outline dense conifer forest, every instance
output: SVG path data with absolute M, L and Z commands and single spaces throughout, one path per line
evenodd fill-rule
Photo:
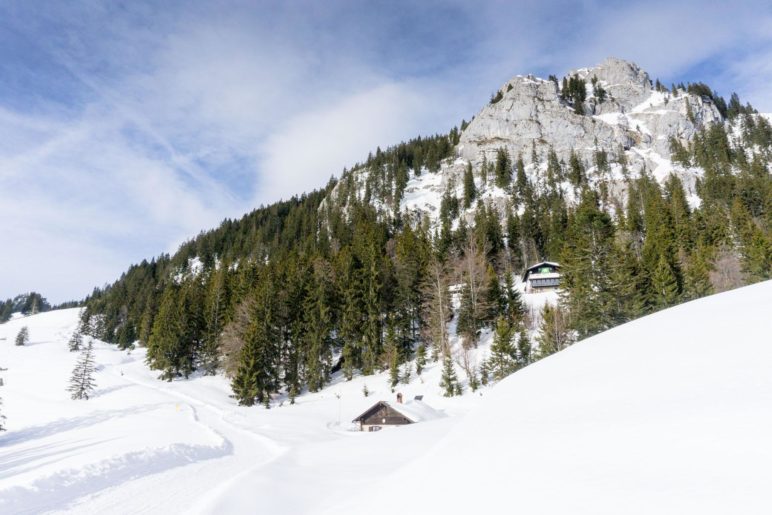
M 647 170 L 627 170 L 624 155 L 596 151 L 591 181 L 588 166 L 573 155 L 567 164 L 548 151 L 544 176 L 533 181 L 524 170 L 540 156 L 511 156 L 503 149 L 477 169 L 467 166 L 460 198 L 448 191 L 442 196 L 438 224 L 400 211 L 408 180 L 417 175 L 437 173 L 444 159 L 453 158 L 461 127 L 445 135 L 415 139 L 373 154 L 320 190 L 258 209 L 237 220 L 230 220 L 182 245 L 178 252 L 135 264 L 112 285 L 92 291 L 82 318 L 93 335 L 124 348 L 137 344 L 147 346 L 149 364 L 164 380 L 223 371 L 230 376 L 234 395 L 242 405 L 266 404 L 280 391 L 292 401 L 302 392 L 322 389 L 338 369 L 347 377 L 390 369 L 392 386 L 400 382 L 406 362 L 414 360 L 417 375 L 427 360 L 441 360 L 445 368 L 442 387 L 448 396 L 460 393 L 449 346 L 448 323 L 454 316 L 464 347 L 474 347 L 483 328 L 495 330 L 490 359 L 477 368 L 462 365 L 472 388 L 502 377 L 578 340 L 660 309 L 716 292 L 772 277 L 772 126 L 734 95 L 728 103 L 702 84 L 680 87 L 706 96 L 719 106 L 728 123 L 708 125 L 687 145 L 671 140 L 672 160 L 684 166 L 700 166 L 705 172 L 696 187 L 702 204 L 691 209 L 682 182 L 674 175 L 660 185 Z M 563 275 L 561 302 L 536 316 L 526 310 L 515 282 L 525 267 L 543 258 L 561 262 Z M 495 185 L 508 193 L 504 212 L 483 201 L 479 191 Z M 624 169 L 624 200 L 614 193 L 607 171 L 613 162 Z M 582 100 L 585 85 L 571 79 L 564 89 L 568 100 Z M 474 224 L 468 224 L 458 212 L 474 207 Z M 460 298 L 460 309 L 451 309 L 451 295 Z

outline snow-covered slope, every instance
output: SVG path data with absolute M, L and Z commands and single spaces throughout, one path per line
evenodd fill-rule
M 292 407 L 287 403 L 269 410 L 236 406 L 225 377 L 197 377 L 170 383 L 159 381 L 144 363 L 145 349 L 122 352 L 115 347 L 96 341 L 96 393 L 89 401 L 72 401 L 66 389 L 78 354 L 67 351 L 67 342 L 78 323 L 78 309 L 47 312 L 0 324 L 0 369 L 5 384 L 0 389 L 8 431 L 0 434 L 0 514 L 13 514 L 61 511 L 80 513 L 253 513 L 256 509 L 273 514 L 307 513 L 314 507 L 333 506 L 344 498 L 350 485 L 366 485 L 428 450 L 434 441 L 482 399 L 478 394 L 449 399 L 442 397 L 439 385 L 440 365 L 430 363 L 419 378 L 413 369 L 410 384 L 398 386 L 406 399 L 422 394 L 426 403 L 447 416 L 418 424 L 409 440 L 390 445 L 399 435 L 385 431 L 376 438 L 354 431 L 351 421 L 378 400 L 393 400 L 386 373 L 347 381 L 338 376 L 323 392 L 302 395 Z M 24 326 L 29 328 L 30 344 L 20 347 L 14 346 L 15 335 Z M 378 463 L 378 470 L 363 474 L 370 463 Z M 488 348 L 490 337 L 480 350 Z
M 509 513 L 594 514 L 771 513 L 772 491 L 769 487 L 769 467 L 772 462 L 772 317 L 772 281 L 767 282 L 685 304 L 638 320 L 593 337 L 517 373 L 500 383 L 437 447 L 374 488 L 357 497 L 348 508 L 335 513 L 361 513 L 366 503 L 369 513 L 390 513 L 409 505 L 411 513 Z M 396 495 L 378 495 L 378 503 L 368 503 L 378 490 Z
M 223 377 L 201 377 L 165 383 L 145 367 L 143 348 L 126 353 L 97 341 L 97 394 L 89 401 L 71 401 L 65 389 L 76 357 L 65 345 L 77 321 L 77 310 L 54 311 L 0 324 L 1 397 L 9 431 L 0 434 L 0 513 L 263 513 L 278 514 L 390 512 L 394 509 L 416 513 L 768 513 L 772 500 L 767 483 L 768 464 L 772 462 L 771 349 L 772 281 L 686 304 L 639 320 L 587 340 L 519 372 L 494 387 L 448 400 L 440 395 L 437 363 L 398 389 L 408 400 L 417 394 L 445 416 L 393 430 L 370 433 L 353 432 L 349 422 L 377 400 L 393 400 L 385 374 L 345 381 L 338 377 L 329 388 L 272 409 L 236 407 Z M 31 344 L 17 348 L 13 339 L 22 326 L 29 326 Z M 489 334 L 480 350 L 485 353 Z

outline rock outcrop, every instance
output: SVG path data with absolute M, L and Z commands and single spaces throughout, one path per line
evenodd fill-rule
M 462 133 L 458 151 L 461 157 L 477 165 L 485 157 L 491 159 L 499 148 L 506 148 L 512 157 L 520 155 L 529 160 L 533 149 L 542 158 L 552 149 L 567 163 L 572 149 L 589 165 L 596 150 L 604 150 L 611 155 L 635 149 L 630 155 L 630 166 L 645 166 L 652 171 L 659 163 L 656 156 L 645 156 L 652 150 L 662 159 L 670 159 L 669 144 L 671 136 L 687 142 L 703 125 L 721 120 L 721 115 L 711 101 L 682 92 L 678 96 L 653 90 L 649 75 L 634 64 L 610 57 L 597 67 L 576 70 L 568 74 L 587 80 L 588 98 L 583 104 L 583 114 L 577 114 L 569 102 L 561 98 L 559 85 L 553 81 L 519 76 L 507 82 L 501 90 L 502 98 L 497 102 L 486 105 Z M 600 102 L 594 94 L 593 77 L 606 92 L 606 98 Z
M 609 57 L 599 66 L 574 70 L 565 77 L 584 79 L 588 93 L 579 107 L 561 93 L 563 81 L 537 78 L 533 76 L 518 76 L 505 83 L 499 91 L 499 100 L 486 104 L 462 132 L 453 158 L 446 160 L 436 174 L 424 173 L 409 180 L 401 206 L 388 206 L 384 199 L 367 200 L 384 212 L 408 212 L 414 219 L 426 217 L 433 221 L 437 220 L 441 196 L 447 191 L 461 198 L 463 172 L 468 163 L 472 164 L 482 199 L 503 211 L 510 201 L 508 193 L 493 186 L 490 178 L 484 185 L 479 178 L 483 160 L 494 161 L 500 148 L 506 149 L 513 161 L 521 156 L 533 184 L 543 183 L 548 153 L 554 151 L 560 161 L 568 164 L 573 151 L 583 163 L 590 182 L 595 183 L 603 176 L 611 195 L 624 202 L 626 188 L 622 168 L 633 175 L 645 171 L 663 182 L 671 172 L 680 175 L 691 201 L 698 203 L 694 185 L 702 170 L 694 168 L 687 169 L 673 164 L 670 158 L 670 142 L 673 137 L 685 145 L 706 125 L 723 122 L 721 114 L 710 99 L 691 94 L 681 89 L 676 92 L 656 89 L 647 73 L 634 63 Z M 367 169 L 354 170 L 348 181 L 363 197 L 367 180 Z M 596 154 L 604 150 L 610 164 L 602 174 L 596 166 Z M 330 197 L 342 200 L 337 187 Z M 470 222 L 473 212 L 469 211 L 461 214 Z M 573 195 L 566 189 L 569 202 Z

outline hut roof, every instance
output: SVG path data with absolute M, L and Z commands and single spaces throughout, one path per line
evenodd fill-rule
M 383 406 L 389 407 L 398 413 L 402 415 L 412 422 L 419 422 L 444 417 L 443 413 L 433 408 L 420 400 L 415 399 L 402 403 L 392 403 L 380 400 L 352 421 L 358 422 L 368 417 L 374 411 Z

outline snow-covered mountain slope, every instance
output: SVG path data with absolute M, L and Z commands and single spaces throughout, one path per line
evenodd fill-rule
M 772 281 L 694 301 L 632 322 L 574 345 L 507 378 L 488 394 L 479 408 L 468 414 L 436 447 L 389 478 L 353 499 L 348 508 L 334 513 L 363 513 L 391 513 L 408 506 L 411 513 L 467 514 L 472 513 L 672 514 L 689 513 L 769 513 L 772 508 L 772 490 L 768 489 L 769 465 L 772 461 L 772 376 L 769 364 L 772 360 Z M 377 504 L 369 502 L 379 492 Z
M 771 375 L 772 281 L 675 307 L 614 329 L 530 366 L 493 387 L 452 399 L 442 397 L 437 386 L 440 367 L 435 364 L 397 389 L 409 398 L 422 393 L 424 401 L 447 416 L 380 433 L 354 433 L 349 422 L 376 401 L 393 399 L 384 374 L 345 381 L 338 377 L 325 391 L 301 396 L 296 404 L 271 409 L 238 407 L 227 395 L 228 385 L 224 377 L 201 377 L 165 383 L 145 367 L 143 348 L 127 353 L 97 342 L 96 396 L 88 401 L 71 401 L 65 389 L 76 357 L 65 345 L 77 321 L 77 310 L 54 311 L 0 324 L 0 364 L 5 385 L 0 388 L 9 431 L 0 434 L 0 513 L 255 513 L 287 514 L 387 512 L 408 507 L 410 513 L 461 513 L 518 511 L 528 513 L 768 513 L 772 501 L 765 474 L 772 457 Z M 17 348 L 13 339 L 22 326 L 29 326 L 31 344 Z

